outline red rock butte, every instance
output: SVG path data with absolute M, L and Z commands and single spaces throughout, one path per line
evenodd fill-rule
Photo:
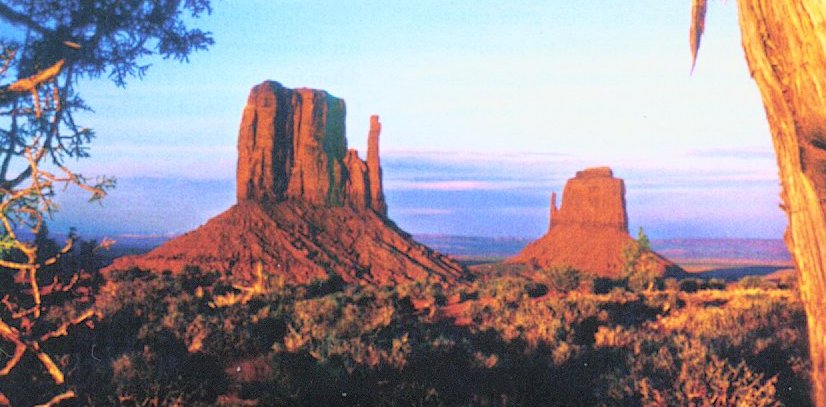
M 507 263 L 522 263 L 538 268 L 569 266 L 590 274 L 603 277 L 618 277 L 621 272 L 623 264 L 623 251 L 637 242 L 628 234 L 628 222 L 626 209 L 624 180 L 614 177 L 611 169 L 607 167 L 598 167 L 578 171 L 575 177 L 568 180 L 564 187 L 562 203 L 559 210 L 556 205 L 556 193 L 551 194 L 550 226 L 545 235 L 529 244 L 517 255 L 509 259 Z M 662 275 L 669 273 L 679 273 L 680 268 L 656 253 L 654 255 L 658 271 Z
M 178 237 L 145 254 L 119 258 L 106 270 L 139 269 L 179 272 L 187 265 L 228 273 L 248 280 L 259 261 L 270 273 L 280 273 L 291 283 L 304 284 L 337 276 L 347 283 L 364 282 L 383 285 L 434 277 L 448 283 L 465 275 L 465 270 L 454 261 L 416 242 L 389 219 L 382 187 L 382 176 L 378 150 L 381 127 L 378 116 L 371 116 L 366 161 L 360 159 L 356 150 L 348 150 L 345 129 L 345 102 L 321 90 L 285 88 L 277 82 L 267 81 L 252 88 L 242 117 L 238 140 L 237 203 L 199 228 Z

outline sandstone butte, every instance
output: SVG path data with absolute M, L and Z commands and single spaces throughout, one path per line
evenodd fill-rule
M 544 268 L 569 266 L 590 274 L 603 277 L 617 277 L 621 272 L 623 264 L 623 252 L 631 245 L 635 245 L 636 241 L 629 234 L 625 198 L 624 180 L 614 177 L 611 169 L 607 167 L 598 167 L 578 171 L 575 177 L 568 180 L 564 188 L 561 208 L 556 207 L 556 194 L 552 192 L 549 229 L 546 234 L 528 245 L 518 254 L 506 262 L 514 264 L 526 264 L 535 268 Z M 661 275 L 677 273 L 681 272 L 681 268 L 659 255 L 653 252 L 657 271 Z
M 366 162 L 360 159 L 356 150 L 348 149 L 345 134 L 345 102 L 321 90 L 285 88 L 277 82 L 267 81 L 252 88 L 242 117 L 238 140 L 237 203 L 200 227 L 176 238 L 145 254 L 116 259 L 107 271 L 133 268 L 178 272 L 188 265 L 231 274 L 242 279 L 250 279 L 259 261 L 267 272 L 281 274 L 289 283 L 304 284 L 337 276 L 347 283 L 369 283 L 382 285 L 433 278 L 448 284 L 465 275 L 465 269 L 452 260 L 416 242 L 389 219 L 383 192 L 379 150 L 380 123 L 378 116 L 371 116 Z

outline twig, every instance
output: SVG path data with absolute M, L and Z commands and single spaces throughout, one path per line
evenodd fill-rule
M 38 407 L 52 407 L 57 405 L 64 401 L 77 397 L 75 393 L 72 389 L 65 392 L 55 396 L 46 403 L 35 406 Z
M 87 309 L 85 312 L 71 320 L 63 323 L 60 327 L 41 336 L 40 342 L 44 342 L 49 339 L 61 336 L 67 335 L 67 331 L 70 326 L 77 325 L 81 323 L 95 315 L 95 311 L 92 309 Z
M 65 62 L 66 61 L 62 59 L 51 66 L 27 78 L 21 79 L 9 85 L 7 89 L 13 92 L 33 92 L 40 84 L 53 78 L 59 74 Z

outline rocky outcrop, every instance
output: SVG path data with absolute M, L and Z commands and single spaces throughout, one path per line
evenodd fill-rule
M 344 101 L 323 91 L 308 89 L 289 89 L 270 81 L 255 86 L 250 93 L 242 118 L 238 141 L 237 204 L 197 229 L 172 240 L 144 255 L 119 258 L 107 270 L 134 268 L 179 271 L 188 265 L 229 273 L 242 278 L 250 278 L 259 262 L 270 272 L 283 275 L 288 282 L 303 284 L 336 276 L 348 283 L 365 282 L 377 284 L 390 284 L 433 277 L 449 283 L 463 276 L 466 271 L 452 260 L 416 242 L 387 218 L 378 148 L 380 132 L 379 116 L 371 116 L 367 161 L 360 159 L 356 150 L 348 150 L 344 127 L 346 110 Z
M 372 116 L 368 138 L 367 162 L 362 161 L 355 150 L 347 150 L 345 127 L 346 108 L 344 101 L 323 91 L 310 89 L 289 89 L 276 82 L 268 81 L 253 87 L 243 114 L 238 138 L 237 199 L 273 203 L 289 199 L 301 200 L 314 205 L 338 206 L 347 203 L 359 208 L 370 207 L 382 215 L 386 215 L 379 155 L 379 139 L 381 127 L 378 116 Z M 367 194 L 365 199 L 353 187 Z
M 298 199 L 314 204 L 337 205 L 343 202 L 345 174 L 343 160 L 347 149 L 344 124 L 346 110 L 344 101 L 320 90 L 304 89 L 289 89 L 276 82 L 269 81 L 253 87 L 243 114 L 238 140 L 237 197 L 239 201 L 247 199 L 262 202 L 278 202 L 287 198 Z
M 182 235 L 143 255 L 118 258 L 109 269 L 121 269 L 138 268 L 159 271 L 168 270 L 179 272 L 189 265 L 197 265 L 202 269 L 229 273 L 241 279 L 251 280 L 257 263 L 261 262 L 268 273 L 283 275 L 289 283 L 305 284 L 315 281 L 322 281 L 334 276 L 348 283 L 367 283 L 385 285 L 414 281 L 422 281 L 430 276 L 448 283 L 456 280 L 464 274 L 464 270 L 452 260 L 416 242 L 408 235 L 372 211 L 357 210 L 348 206 L 332 207 L 308 205 L 296 200 L 287 200 L 275 205 L 266 206 L 247 200 L 238 203 L 195 230 Z
M 379 139 L 381 128 L 378 115 L 372 115 L 370 122 L 370 128 L 368 138 L 367 165 L 368 171 L 368 179 L 370 187 L 370 206 L 378 213 L 386 216 L 387 210 L 384 198 L 382 182 L 382 172 L 380 164 L 379 151 Z
M 354 149 L 349 149 L 345 157 L 344 163 L 349 175 L 346 189 L 348 201 L 352 205 L 358 208 L 366 208 L 371 206 L 371 200 L 369 188 L 368 168 L 366 163 L 358 157 L 358 152 Z
M 610 167 L 597 167 L 577 172 L 575 178 L 569 179 L 565 186 L 561 206 L 556 208 L 556 193 L 552 194 L 549 230 L 544 236 L 526 246 L 519 254 L 507 261 L 511 263 L 523 263 L 538 268 L 569 266 L 594 275 L 608 277 L 617 277 L 622 270 L 623 262 L 623 252 L 636 242 L 629 234 L 625 198 L 624 180 L 614 177 Z M 658 272 L 662 274 L 679 272 L 679 267 L 661 256 L 654 254 Z
M 627 233 L 628 227 L 625 199 L 625 185 L 622 179 L 614 178 L 611 168 L 606 167 L 596 167 L 577 172 L 575 177 L 567 182 L 564 188 L 562 206 L 558 210 L 556 206 L 556 194 L 552 194 L 551 216 L 549 229 L 556 225 L 572 225 L 619 230 Z

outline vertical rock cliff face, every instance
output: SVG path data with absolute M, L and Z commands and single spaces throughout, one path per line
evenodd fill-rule
M 238 152 L 239 158 L 237 168 L 237 201 L 250 200 L 265 202 L 276 202 L 285 199 L 294 159 L 293 135 L 295 119 L 294 114 L 295 110 L 293 92 L 283 88 L 279 83 L 267 82 L 253 87 L 244 110 L 238 138 Z
M 108 270 L 136 267 L 146 269 L 180 271 L 187 265 L 231 273 L 242 278 L 249 277 L 259 262 L 270 272 L 283 274 L 289 282 L 302 283 L 338 276 L 348 283 L 363 281 L 378 284 L 388 284 L 432 277 L 448 282 L 464 276 L 464 269 L 452 260 L 416 242 L 386 217 L 387 210 L 383 192 L 379 152 L 380 125 L 378 116 L 371 116 L 367 161 L 362 160 L 354 149 L 348 150 L 345 129 L 345 102 L 320 90 L 286 88 L 276 82 L 268 81 L 253 87 L 243 113 L 238 139 L 237 204 L 199 228 L 179 237 L 144 255 L 118 258 Z
M 319 90 L 286 88 L 276 82 L 268 81 L 254 87 L 249 96 L 242 118 L 238 141 L 237 192 L 238 201 L 250 200 L 265 203 L 275 203 L 289 199 L 331 207 L 349 204 L 359 208 L 372 207 L 378 214 L 386 215 L 386 210 L 382 188 L 378 146 L 381 127 L 378 116 L 372 116 L 368 138 L 368 158 L 366 163 L 359 158 L 355 150 L 348 150 L 345 127 L 346 108 L 344 101 Z M 361 197 L 363 191 L 368 198 Z
M 343 160 L 347 149 L 345 133 L 345 105 L 343 100 L 330 96 L 327 92 L 308 89 L 299 89 L 292 92 L 292 124 L 292 165 L 287 188 L 288 198 L 301 200 L 314 204 L 324 204 L 330 206 L 338 206 L 343 203 L 345 174 L 343 170 Z
M 611 169 L 607 167 L 599 167 L 577 172 L 575 178 L 569 180 L 564 187 L 562 206 L 558 210 L 552 201 L 552 216 L 550 222 L 551 227 L 558 225 L 577 225 L 593 227 L 614 229 L 628 233 L 627 218 L 625 200 L 625 185 L 622 179 L 614 178 Z
M 531 243 L 516 256 L 507 261 L 511 263 L 523 263 L 539 268 L 570 266 L 585 272 L 600 276 L 615 277 L 621 272 L 623 260 L 622 256 L 625 249 L 636 243 L 628 233 L 628 225 L 625 198 L 624 180 L 614 177 L 610 168 L 598 167 L 577 172 L 575 176 L 565 184 L 561 208 L 556 208 L 556 193 L 552 194 L 549 229 L 546 235 Z M 660 273 L 679 272 L 679 267 L 658 255 L 654 255 Z

